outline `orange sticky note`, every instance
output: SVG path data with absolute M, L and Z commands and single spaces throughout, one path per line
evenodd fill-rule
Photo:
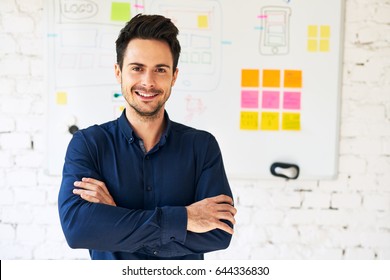
M 261 130 L 279 130 L 279 113 L 277 112 L 262 112 L 261 117 Z
M 263 87 L 275 87 L 279 88 L 280 86 L 280 70 L 263 70 Z
M 255 69 L 243 69 L 241 75 L 242 75 L 242 79 L 241 83 L 242 87 L 259 87 L 259 70 Z
M 282 118 L 282 129 L 285 130 L 299 130 L 301 129 L 300 120 L 300 113 L 283 113 Z
M 301 88 L 302 86 L 302 71 L 298 70 L 285 70 L 284 73 L 284 87 L 289 88 Z
M 249 112 L 241 112 L 240 119 L 240 129 L 245 130 L 257 130 L 259 125 L 258 118 L 259 117 L 258 112 L 253 112 L 247 111 Z

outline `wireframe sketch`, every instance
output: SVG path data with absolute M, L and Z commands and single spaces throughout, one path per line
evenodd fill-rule
M 222 68 L 221 64 L 222 48 L 222 13 L 219 1 L 197 1 L 189 0 L 183 1 L 161 0 L 154 0 L 150 6 L 145 5 L 146 12 L 162 14 L 171 19 L 180 30 L 179 39 L 182 49 L 179 63 L 179 67 L 181 74 L 175 86 L 176 89 L 187 91 L 212 91 L 218 86 Z
M 290 23 L 291 9 L 288 7 L 266 6 L 268 7 L 262 7 L 260 16 L 262 29 L 260 39 L 260 53 L 264 55 L 285 55 L 289 53 L 289 47 L 290 43 L 289 39 L 290 27 Z

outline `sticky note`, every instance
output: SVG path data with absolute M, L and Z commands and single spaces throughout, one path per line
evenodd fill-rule
M 299 130 L 301 129 L 300 122 L 300 113 L 283 113 L 282 116 L 282 129 L 285 130 Z
M 308 37 L 315 38 L 318 36 L 318 27 L 315 25 L 309 25 L 308 28 Z
M 320 52 L 329 52 L 330 50 L 330 45 L 329 40 L 325 39 L 326 40 L 320 40 L 320 46 L 319 48 Z
M 330 26 L 320 26 L 320 35 L 321 39 L 329 39 L 330 37 Z
M 283 108 L 286 109 L 299 110 L 301 107 L 301 93 L 299 92 L 284 92 L 283 99 Z
M 241 112 L 240 117 L 240 129 L 245 130 L 258 130 L 259 125 L 258 118 L 259 117 L 258 112 L 251 112 L 247 111 L 249 112 Z
M 263 87 L 280 87 L 280 70 L 263 70 Z
M 67 93 L 65 92 L 57 92 L 56 95 L 56 104 L 59 105 L 66 105 L 67 103 Z
M 111 9 L 111 20 L 114 21 L 119 21 L 126 22 L 130 20 L 131 16 L 131 8 L 130 3 L 120 2 L 112 2 Z
M 114 109 L 114 117 L 116 118 L 120 117 L 123 112 L 123 111 L 125 108 L 125 106 L 121 105 L 119 106 L 115 106 Z
M 257 91 L 243 90 L 241 93 L 241 107 L 244 108 L 258 108 L 258 106 L 259 92 Z
M 260 80 L 259 74 L 259 70 L 255 69 L 243 69 L 242 72 L 242 79 L 241 83 L 242 87 L 259 87 L 259 78 Z
M 198 27 L 201 28 L 207 28 L 209 27 L 208 16 L 206 15 L 199 15 L 198 18 Z
M 318 50 L 318 41 L 315 39 L 309 39 L 308 41 L 307 50 L 310 52 L 317 52 Z
M 289 88 L 301 88 L 302 86 L 302 71 L 298 70 L 285 70 L 284 73 L 284 87 Z
M 261 119 L 261 130 L 279 130 L 279 113 L 277 112 L 262 112 Z
M 262 96 L 262 108 L 271 109 L 278 109 L 280 105 L 280 93 L 277 91 L 263 91 Z

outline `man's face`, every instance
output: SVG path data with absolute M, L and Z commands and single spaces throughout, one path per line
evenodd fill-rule
M 155 40 L 138 39 L 134 39 L 129 42 L 124 55 L 122 71 L 118 64 L 115 65 L 115 73 L 117 80 L 121 85 L 123 95 L 129 106 L 129 110 L 133 110 L 139 116 L 151 118 L 156 117 L 164 108 L 165 103 L 168 99 L 171 93 L 171 88 L 176 81 L 178 70 L 173 73 L 173 58 L 168 44 L 164 42 Z

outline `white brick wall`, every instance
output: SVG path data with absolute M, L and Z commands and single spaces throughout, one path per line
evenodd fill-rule
M 213 253 L 207 258 L 240 259 L 390 259 L 390 31 L 390 2 L 381 0 L 347 0 L 341 116 L 339 171 L 338 179 L 331 181 L 231 180 L 238 210 L 236 231 L 230 249 Z M 0 0 L 0 259 L 88 259 L 87 250 L 70 250 L 66 244 L 59 224 L 56 204 L 60 177 L 48 177 L 43 171 L 45 147 L 46 97 L 44 81 L 43 0 Z

